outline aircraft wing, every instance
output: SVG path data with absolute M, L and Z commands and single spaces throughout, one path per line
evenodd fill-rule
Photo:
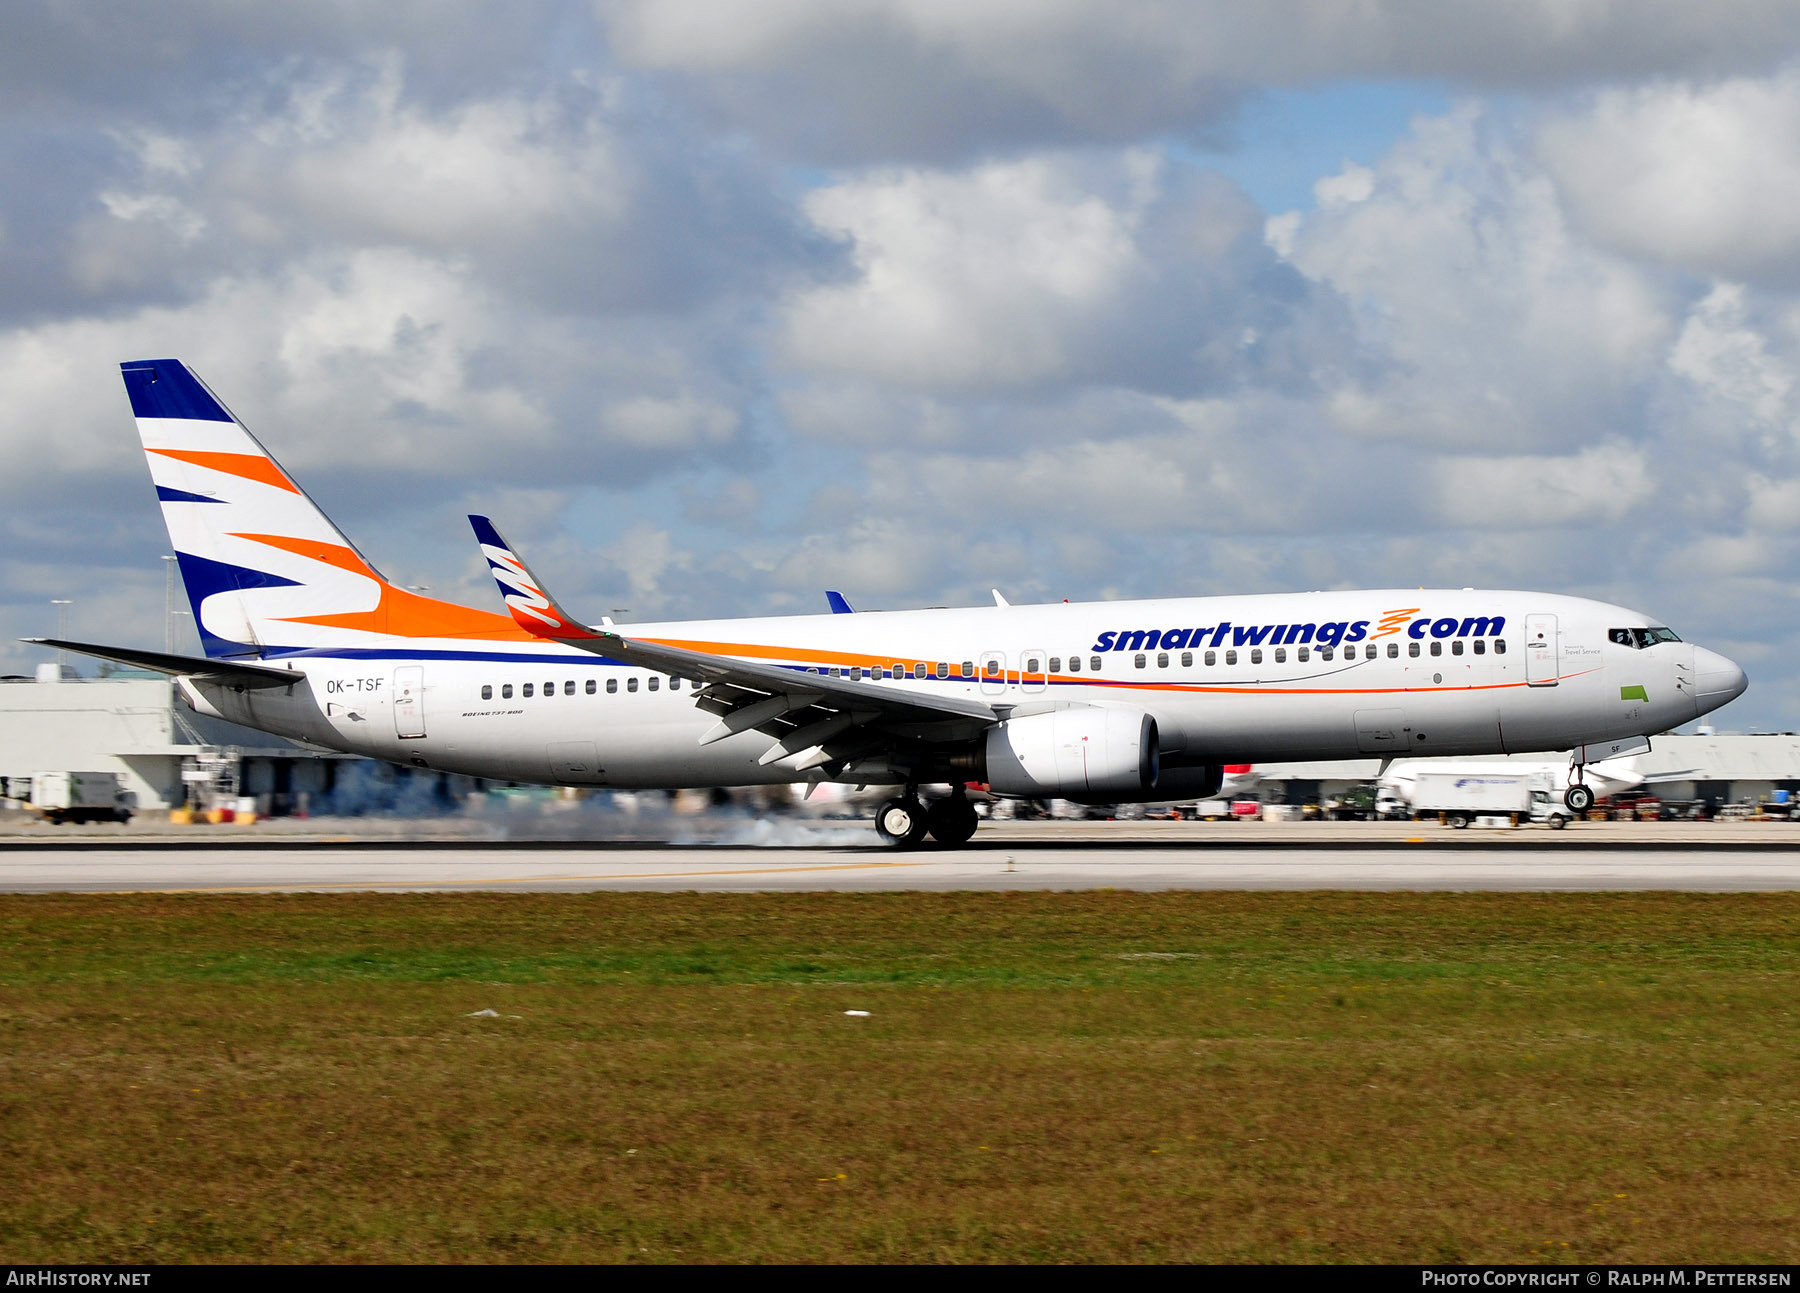
M 694 694 L 696 704 L 721 720 L 699 739 L 703 745 L 751 729 L 775 738 L 761 763 L 792 760 L 796 770 L 829 765 L 913 742 L 962 741 L 999 722 L 1002 716 L 987 704 L 963 697 L 934 696 L 874 680 L 854 680 L 627 636 L 609 628 L 588 628 L 564 611 L 485 516 L 468 518 L 516 623 L 539 638 L 559 642 L 639 667 L 704 683 Z
M 165 674 L 184 676 L 249 689 L 293 686 L 305 680 L 305 673 L 248 663 L 46 638 L 21 639 L 28 643 L 76 653 Z

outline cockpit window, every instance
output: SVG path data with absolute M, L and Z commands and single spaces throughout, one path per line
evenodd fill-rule
M 1636 649 L 1643 649 L 1665 642 L 1680 642 L 1679 637 L 1666 627 L 1652 627 L 1648 628 L 1613 628 L 1608 631 L 1609 641 L 1617 645 L 1627 646 Z

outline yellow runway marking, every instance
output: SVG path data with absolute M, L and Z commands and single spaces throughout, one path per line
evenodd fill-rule
M 660 878 L 689 878 L 902 868 L 926 865 L 924 861 L 895 861 L 848 864 L 833 864 L 720 870 L 602 874 L 596 875 L 546 875 L 428 880 L 390 880 L 351 882 L 299 882 L 159 889 L 97 890 L 91 892 L 123 895 L 148 892 L 202 894 L 241 892 L 266 892 L 299 888 L 308 890 L 347 889 L 357 890 L 383 887 L 466 886 L 582 881 L 634 880 Z

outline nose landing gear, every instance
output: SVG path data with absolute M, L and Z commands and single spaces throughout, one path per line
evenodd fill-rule
M 1594 803 L 1593 790 L 1578 780 L 1574 784 L 1570 785 L 1564 795 L 1565 806 L 1575 813 L 1585 813 Z M 1581 776 L 1579 765 L 1574 772 L 1577 777 Z

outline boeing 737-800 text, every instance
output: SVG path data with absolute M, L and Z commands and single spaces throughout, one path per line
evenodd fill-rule
M 1225 764 L 1383 755 L 1459 755 L 1629 744 L 1717 709 L 1746 689 L 1740 668 L 1633 610 L 1575 597 L 1516 591 L 1385 590 L 947 609 L 591 627 L 570 617 L 485 517 L 470 518 L 509 615 L 451 605 L 389 584 L 200 380 L 175 359 L 126 362 L 121 370 L 204 650 L 204 658 L 54 640 L 47 644 L 169 673 L 194 709 L 300 741 L 401 764 L 517 782 L 627 789 L 832 781 L 897 786 L 876 822 L 889 841 L 963 843 L 976 827 L 963 786 L 982 783 L 999 795 L 1118 802 L 1204 797 L 1216 791 Z M 919 787 L 949 786 L 927 805 Z

